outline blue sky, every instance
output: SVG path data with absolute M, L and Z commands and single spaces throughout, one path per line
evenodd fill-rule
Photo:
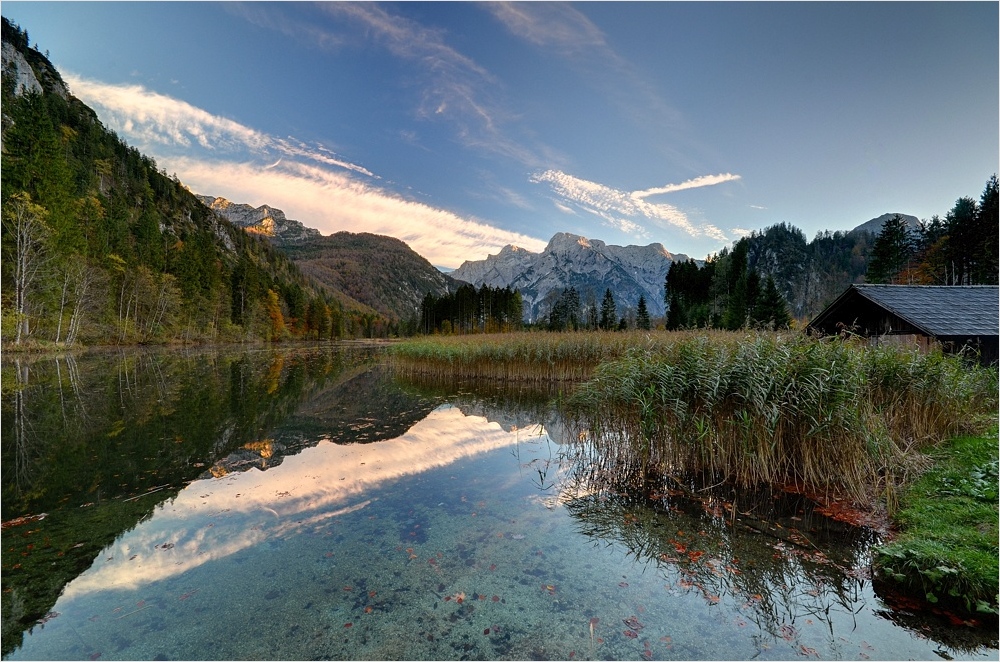
M 198 193 L 223 196 L 235 202 L 271 205 L 325 234 L 342 230 L 396 235 L 439 267 L 452 268 L 513 243 L 537 252 L 555 232 L 571 232 L 621 245 L 660 242 L 670 251 L 702 259 L 751 231 L 785 221 L 812 237 L 820 230 L 846 230 L 886 212 L 943 216 L 960 196 L 978 197 L 1000 158 L 998 3 L 390 3 L 59 3 L 6 1 L 1 8 L 59 68 L 73 93 L 95 109 L 104 123 Z

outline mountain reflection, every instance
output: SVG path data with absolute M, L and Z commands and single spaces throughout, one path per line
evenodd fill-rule
M 3 654 L 19 645 L 22 632 L 48 613 L 65 584 L 107 556 L 102 550 L 153 513 L 154 509 L 225 457 L 244 452 L 277 465 L 287 455 L 331 437 L 351 442 L 352 428 L 360 417 L 382 421 L 357 438 L 367 441 L 396 437 L 440 402 L 393 388 L 374 368 L 378 350 L 327 346 L 290 348 L 101 351 L 79 355 L 5 357 L 2 366 L 2 505 L 4 553 L 2 559 Z M 265 450 L 279 425 L 284 434 Z
M 540 425 L 509 431 L 483 417 L 467 416 L 456 406 L 441 406 L 400 437 L 375 444 L 337 445 L 327 441 L 285 459 L 281 465 L 262 472 L 254 467 L 245 472 L 193 482 L 168 503 L 162 504 L 151 518 L 120 538 L 102 553 L 89 571 L 68 585 L 64 592 L 66 600 L 111 587 L 132 589 L 182 573 L 207 562 L 218 560 L 272 538 L 284 538 L 367 506 L 372 492 L 395 480 L 451 464 L 457 460 L 518 444 L 522 440 L 546 434 Z

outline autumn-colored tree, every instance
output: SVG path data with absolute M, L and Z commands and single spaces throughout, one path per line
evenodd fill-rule
M 272 341 L 281 339 L 286 333 L 285 323 L 278 295 L 274 290 L 269 289 L 267 293 L 267 312 L 271 321 L 270 338 Z

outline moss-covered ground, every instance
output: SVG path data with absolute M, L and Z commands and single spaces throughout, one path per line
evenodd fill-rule
M 900 536 L 876 552 L 875 567 L 880 577 L 901 589 L 949 610 L 997 616 L 998 608 L 998 462 L 998 440 L 995 434 L 981 437 L 961 437 L 950 440 L 935 451 L 933 467 L 906 490 L 894 519 L 900 530 Z

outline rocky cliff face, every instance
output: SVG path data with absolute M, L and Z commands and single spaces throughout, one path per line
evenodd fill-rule
M 455 278 L 479 286 L 508 287 L 520 290 L 525 304 L 525 320 L 535 321 L 546 316 L 554 298 L 564 289 L 576 287 L 585 306 L 593 299 L 599 306 L 605 289 L 611 288 L 622 315 L 629 306 L 634 309 L 641 294 L 645 297 L 650 314 L 654 317 L 664 315 L 664 283 L 667 272 L 675 260 L 688 260 L 687 256 L 671 254 L 659 243 L 642 246 L 617 246 L 567 233 L 555 234 L 542 253 L 535 253 L 513 246 L 506 246 L 496 255 L 491 255 L 485 260 L 466 262 L 449 275 Z
M 42 93 L 42 87 L 35 75 L 30 65 L 21 53 L 10 43 L 4 42 L 2 46 L 2 69 L 4 74 L 9 76 L 14 82 L 14 95 L 19 96 L 32 93 Z
M 250 232 L 266 236 L 279 245 L 294 245 L 310 239 L 318 238 L 322 235 L 318 230 L 306 227 L 299 221 L 287 219 L 283 211 L 269 206 L 265 204 L 255 208 L 248 204 L 233 203 L 225 198 L 199 195 L 198 198 L 209 207 L 234 224 Z

